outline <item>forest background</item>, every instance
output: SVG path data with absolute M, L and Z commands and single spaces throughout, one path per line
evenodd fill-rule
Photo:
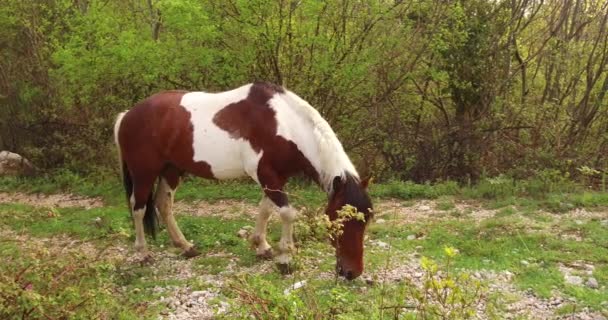
M 67 170 L 84 175 L 116 171 L 112 129 L 116 114 L 155 92 L 170 89 L 221 91 L 259 80 L 279 83 L 303 97 L 319 110 L 337 132 L 346 149 L 364 173 L 383 179 L 411 180 L 417 182 L 448 180 L 467 182 L 503 175 L 517 179 L 532 177 L 552 179 L 584 177 L 587 183 L 600 185 L 608 166 L 608 0 L 395 0 L 344 1 L 186 0 L 44 0 L 38 1 L 0 0 L 0 149 L 22 153 L 44 171 Z

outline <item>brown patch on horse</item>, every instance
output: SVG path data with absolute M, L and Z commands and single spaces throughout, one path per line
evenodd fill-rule
M 275 111 L 266 105 L 267 99 L 262 103 L 258 100 L 249 99 L 248 98 L 227 106 L 214 115 L 213 122 L 220 128 L 228 132 L 233 139 L 244 139 L 248 141 L 253 149 L 258 153 L 262 150 L 262 146 L 266 144 L 276 136 L 277 128 L 277 123 L 275 117 Z
M 180 105 L 182 97 L 187 91 L 166 91 L 152 96 L 133 107 L 123 118 L 119 132 L 119 139 L 122 156 L 130 170 L 136 170 L 141 169 L 158 176 L 167 165 L 172 165 L 195 175 L 206 178 L 213 179 L 214 177 L 209 164 L 203 161 L 193 162 L 193 130 L 190 112 Z M 137 172 L 131 172 L 136 176 Z
M 282 87 L 268 83 L 253 83 L 247 98 L 227 106 L 214 115 L 213 122 L 220 128 L 229 133 L 233 139 L 244 139 L 248 141 L 253 149 L 257 152 L 264 151 L 263 155 L 258 164 L 258 177 L 263 187 L 273 190 L 281 189 L 289 177 L 295 174 L 302 173 L 318 183 L 318 174 L 310 162 L 298 148 L 295 143 L 277 135 L 278 126 L 274 111 L 267 103 L 277 94 L 285 92 Z M 279 206 L 287 205 L 287 198 L 280 192 L 266 191 L 270 198 Z

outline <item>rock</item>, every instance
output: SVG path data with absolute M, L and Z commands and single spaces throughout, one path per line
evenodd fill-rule
M 583 279 L 580 277 L 579 276 L 565 275 L 564 277 L 565 281 L 567 284 L 578 285 L 582 285 L 583 283 Z
M 599 284 L 597 280 L 595 278 L 591 277 L 589 278 L 588 279 L 586 283 L 585 283 L 587 287 L 594 289 L 598 289 L 599 288 Z
M 381 219 L 377 219 L 376 222 L 378 224 L 384 224 L 386 221 L 387 220 Z
M 418 209 L 421 211 L 427 211 L 431 210 L 431 207 L 427 205 L 421 205 Z
M 413 235 L 408 235 L 407 238 L 407 240 L 414 240 L 416 239 L 416 235 L 415 235 L 411 234 Z
M 291 291 L 296 290 L 305 286 L 307 282 L 307 280 L 303 280 L 298 282 L 297 282 L 293 284 L 293 285 L 288 288 L 284 290 L 284 295 L 288 295 Z
M 241 229 L 237 232 L 237 235 L 241 238 L 247 239 L 249 234 L 249 231 L 243 228 Z
M 382 241 L 377 241 L 375 242 L 376 246 L 377 246 L 384 249 L 387 249 L 391 246 L 387 243 Z
M 18 154 L 7 151 L 0 151 L 0 176 L 5 175 L 31 175 L 35 173 L 35 168 L 30 161 Z
M 530 263 L 529 262 L 525 260 L 521 260 L 520 263 L 525 266 L 528 266 Z
M 193 291 L 190 295 L 193 297 L 197 297 L 206 295 L 208 293 L 205 291 Z

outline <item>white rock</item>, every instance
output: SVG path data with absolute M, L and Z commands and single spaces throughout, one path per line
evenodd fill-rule
M 416 239 L 416 235 L 412 234 L 413 235 L 408 235 L 407 238 L 407 240 L 414 240 Z
M 427 211 L 431 210 L 431 207 L 427 205 L 422 205 L 417 208 L 421 211 Z
M 377 219 L 376 222 L 378 224 L 382 224 L 386 222 L 384 219 Z
M 377 246 L 381 248 L 386 249 L 390 247 L 391 246 L 387 243 L 382 241 L 377 241 L 375 242 L 376 246 Z
M 293 285 L 288 288 L 284 290 L 284 294 L 287 295 L 291 292 L 291 291 L 296 290 L 306 285 L 307 281 L 308 280 L 304 280 L 297 282 L 293 284 Z
M 582 285 L 583 283 L 583 279 L 580 277 L 579 276 L 565 275 L 564 277 L 565 281 L 567 284 L 578 285 Z
M 249 231 L 245 230 L 246 229 L 242 229 L 240 230 L 236 233 L 240 238 L 246 239 L 249 234 Z
M 599 284 L 597 280 L 595 278 L 591 277 L 589 278 L 588 279 L 586 283 L 585 283 L 587 287 L 594 289 L 598 289 L 599 288 Z
M 34 173 L 35 169 L 33 165 L 25 158 L 18 154 L 7 151 L 0 151 L 0 175 L 19 175 L 26 174 L 26 175 Z

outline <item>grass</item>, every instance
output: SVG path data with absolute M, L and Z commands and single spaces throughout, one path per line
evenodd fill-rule
M 520 290 L 531 290 L 537 297 L 548 298 L 557 294 L 576 299 L 574 304 L 560 308 L 557 313 L 568 314 L 586 307 L 596 310 L 605 309 L 608 292 L 608 226 L 600 219 L 572 218 L 563 213 L 573 208 L 599 209 L 608 206 L 608 195 L 592 191 L 578 191 L 572 187 L 506 180 L 490 180 L 475 187 L 462 187 L 450 182 L 434 185 L 418 185 L 393 181 L 371 186 L 370 193 L 376 202 L 383 198 L 398 198 L 411 207 L 419 197 L 435 199 L 433 209 L 444 213 L 440 219 L 402 222 L 397 215 L 376 213 L 388 222 L 370 225 L 366 253 L 366 272 L 373 275 L 388 265 L 395 266 L 405 261 L 412 262 L 412 254 L 430 258 L 441 264 L 446 263 L 445 246 L 456 247 L 460 253 L 451 263 L 453 269 L 466 272 L 507 271 L 513 273 L 513 284 Z M 296 313 L 310 318 L 363 319 L 415 318 L 410 305 L 416 293 L 410 283 L 367 284 L 363 281 L 346 282 L 328 278 L 319 278 L 319 274 L 331 274 L 335 263 L 331 246 L 300 226 L 295 230 L 298 235 L 297 273 L 291 277 L 282 277 L 275 271 L 260 271 L 266 263 L 257 260 L 248 243 L 235 235 L 244 225 L 254 225 L 254 220 L 235 213 L 224 216 L 178 216 L 178 222 L 184 234 L 198 246 L 203 255 L 190 261 L 195 274 L 204 274 L 226 279 L 219 299 L 243 307 L 226 314 L 225 318 L 239 318 L 258 314 L 277 319 Z M 60 256 L 48 247 L 33 248 L 12 240 L 1 232 L 0 251 L 8 260 L 0 266 L 3 283 L 0 289 L 0 317 L 8 312 L 5 297 L 25 302 L 9 306 L 20 312 L 34 308 L 31 315 L 59 317 L 64 316 L 82 318 L 101 312 L 111 318 L 155 318 L 167 307 L 153 303 L 160 295 L 152 289 L 157 286 L 175 286 L 206 287 L 200 280 L 174 278 L 170 263 L 159 272 L 152 267 L 104 258 L 93 262 L 70 248 Z M 0 204 L 0 231 L 9 229 L 17 234 L 36 239 L 54 239 L 61 235 L 99 249 L 119 246 L 131 249 L 133 238 L 132 226 L 125 207 L 121 187 L 114 178 L 102 178 L 94 183 L 87 179 L 68 175 L 35 179 L 0 178 L 0 192 L 70 192 L 82 195 L 103 197 L 106 206 L 87 210 L 80 208 L 45 208 L 16 204 Z M 186 201 L 234 199 L 254 204 L 260 199 L 260 189 L 251 183 L 206 181 L 198 179 L 187 179 L 177 192 L 178 199 Z M 594 265 L 593 276 L 600 284 L 599 290 L 566 284 L 559 268 L 560 264 L 571 265 L 579 261 Z M 287 189 L 293 204 L 315 210 L 324 204 L 326 196 L 315 187 L 297 181 Z M 475 219 L 471 212 L 457 210 L 454 202 L 474 200 L 488 209 L 497 210 L 494 216 L 483 220 Z M 165 251 L 180 253 L 171 247 L 166 231 L 162 231 L 156 240 L 148 239 L 150 248 L 158 254 Z M 273 246 L 279 240 L 280 226 L 276 220 L 270 225 L 269 240 Z M 52 294 L 47 284 L 67 268 L 74 268 L 74 277 L 59 277 Z M 30 295 L 27 283 L 16 279 L 26 266 L 31 266 L 25 271 L 36 295 Z M 284 290 L 303 278 L 309 282 L 303 287 L 285 296 Z M 370 240 L 390 243 L 390 251 L 374 246 Z M 488 313 L 505 311 L 503 306 L 490 304 Z M 506 300 L 498 293 L 491 293 L 496 304 Z M 538 210 L 550 210 L 561 215 L 542 215 Z M 407 240 L 407 235 L 417 234 L 416 240 Z
M 489 209 L 496 209 L 512 205 L 519 210 L 531 210 L 544 209 L 554 212 L 566 212 L 575 208 L 595 208 L 608 206 L 608 193 L 584 189 L 575 183 L 560 176 L 553 172 L 540 174 L 527 180 L 516 180 L 503 176 L 481 179 L 477 184 L 461 186 L 452 181 L 440 182 L 433 184 L 418 184 L 411 182 L 394 180 L 370 185 L 369 193 L 374 198 L 381 199 L 392 198 L 407 201 L 414 199 L 439 199 L 439 204 L 445 212 L 453 209 L 451 198 L 481 201 Z M 105 203 L 112 205 L 121 205 L 125 202 L 123 189 L 118 175 L 113 172 L 103 172 L 95 176 L 85 178 L 66 171 L 60 171 L 43 176 L 32 178 L 0 177 L 0 192 L 52 193 L 65 192 L 92 197 L 101 197 Z M 176 200 L 195 201 L 202 200 L 210 202 L 226 199 L 236 199 L 255 204 L 261 199 L 262 192 L 258 186 L 250 180 L 220 182 L 201 179 L 194 177 L 186 177 L 176 193 Z M 296 179 L 287 186 L 286 190 L 290 195 L 290 201 L 298 206 L 317 207 L 326 202 L 326 196 L 317 186 L 305 181 Z

